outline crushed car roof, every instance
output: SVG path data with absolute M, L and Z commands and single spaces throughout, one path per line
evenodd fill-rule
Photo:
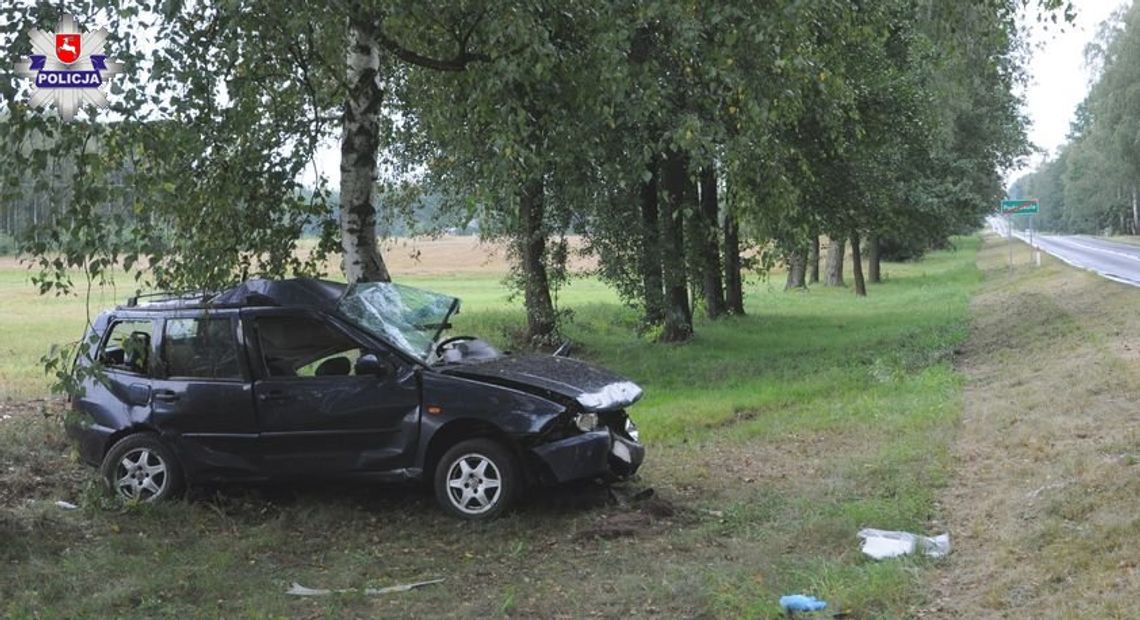
M 252 279 L 217 293 L 198 291 L 179 293 L 158 293 L 133 297 L 125 305 L 130 308 L 155 309 L 266 306 L 308 307 L 323 310 L 332 310 L 346 290 L 346 284 L 314 278 L 293 278 L 280 280 Z
M 210 305 L 241 306 L 305 306 L 328 310 L 334 308 L 346 289 L 346 284 L 312 278 L 294 278 L 283 280 L 254 279 L 242 283 L 219 294 L 209 301 Z

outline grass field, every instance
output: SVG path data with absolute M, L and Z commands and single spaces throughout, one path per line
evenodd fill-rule
M 82 302 L 37 298 L 11 265 L 0 267 L 1 401 L 0 429 L 0 615 L 181 617 L 506 616 L 534 617 L 645 616 L 777 617 L 779 595 L 800 592 L 818 595 L 855 618 L 915 615 L 931 603 L 929 562 L 917 558 L 876 564 L 861 557 L 855 533 L 862 527 L 938 532 L 945 526 L 937 499 L 951 481 L 953 431 L 961 415 L 963 380 L 951 363 L 968 333 L 968 302 L 982 278 L 974 263 L 978 240 L 963 239 L 959 251 L 934 254 L 916 265 L 887 265 L 888 280 L 859 300 L 848 289 L 785 293 L 778 284 L 749 283 L 746 316 L 697 325 L 698 336 L 688 345 L 659 346 L 635 335 L 636 316 L 595 280 L 578 280 L 561 294 L 561 304 L 574 312 L 566 333 L 579 344 L 579 354 L 629 376 L 643 385 L 647 396 L 632 410 L 650 450 L 639 480 L 618 494 L 655 489 L 653 499 L 615 502 L 606 491 L 587 485 L 551 492 L 535 492 L 513 513 L 490 524 L 466 525 L 443 516 L 421 488 L 377 488 L 355 483 L 198 489 L 188 501 L 154 507 L 120 507 L 102 497 L 93 472 L 75 463 L 50 403 L 27 401 L 44 393 L 35 361 L 49 342 L 74 338 L 84 322 Z M 434 269 L 402 280 L 465 298 L 457 329 L 502 339 L 521 322 L 521 311 L 508 301 L 497 272 Z M 447 580 L 419 591 L 375 597 L 352 594 L 302 600 L 283 595 L 291 582 L 322 588 L 374 587 L 433 578 Z M 81 510 L 62 511 L 53 504 L 57 499 L 79 503 Z

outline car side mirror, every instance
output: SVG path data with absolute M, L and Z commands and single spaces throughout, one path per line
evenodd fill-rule
M 377 355 L 372 353 L 366 353 L 358 358 L 354 367 L 354 375 L 361 376 L 372 375 L 381 378 L 386 377 L 390 372 L 390 367 L 379 359 Z

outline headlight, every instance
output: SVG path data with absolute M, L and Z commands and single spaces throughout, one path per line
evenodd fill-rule
M 595 430 L 598 425 L 598 417 L 596 413 L 585 413 L 579 414 L 575 417 L 575 424 L 582 432 L 589 432 Z
M 625 424 L 625 431 L 628 436 L 635 441 L 639 442 L 639 432 L 636 424 L 627 416 Z

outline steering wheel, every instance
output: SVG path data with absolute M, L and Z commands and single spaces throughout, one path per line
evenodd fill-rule
M 477 340 L 478 338 L 474 336 L 462 335 L 446 338 L 438 344 L 435 351 L 437 357 L 442 357 L 444 349 L 457 342 L 470 341 Z

